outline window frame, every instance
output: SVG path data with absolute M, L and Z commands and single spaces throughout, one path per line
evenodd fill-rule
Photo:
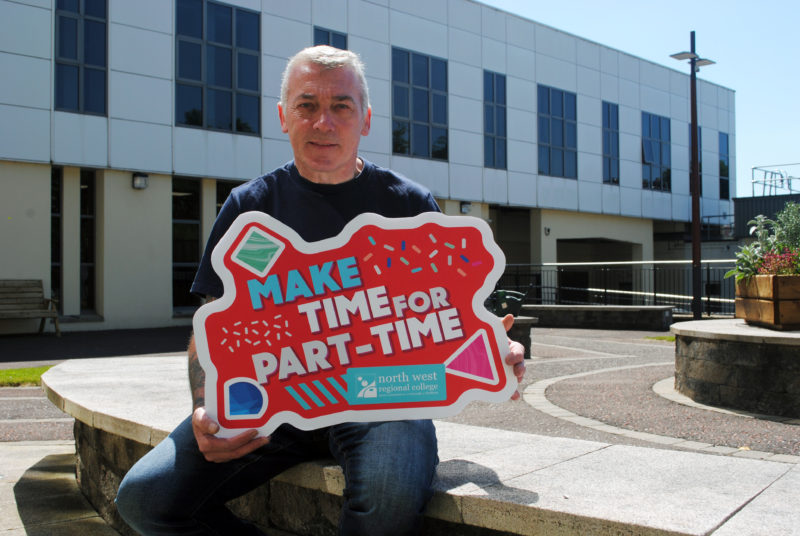
M 602 118 L 603 124 L 602 128 L 603 164 L 603 183 L 618 186 L 620 182 L 619 128 L 619 104 L 606 101 L 602 101 Z
M 537 166 L 538 174 L 548 176 L 578 180 L 577 121 L 577 94 L 542 84 L 537 84 Z M 568 145 L 568 137 L 571 130 L 575 145 Z M 558 135 L 561 139 L 560 144 L 553 144 L 553 135 Z M 569 156 L 573 159 L 569 171 L 567 165 Z M 553 162 L 559 160 L 560 168 L 554 167 Z M 567 105 L 568 100 L 571 105 L 569 111 Z M 560 107 L 560 112 L 554 109 Z
M 487 70 L 483 70 L 483 78 L 484 96 L 483 100 L 484 140 L 484 167 L 507 170 L 507 80 L 506 75 Z M 498 117 L 502 117 L 502 133 L 498 131 Z M 487 125 L 487 117 L 492 117 L 492 126 Z M 491 95 L 487 95 L 487 89 L 491 85 Z M 502 162 L 498 162 L 498 157 L 502 157 Z M 499 95 L 502 89 L 502 96 Z M 498 83 L 502 80 L 502 85 Z
M 196 0 L 201 7 L 200 37 L 181 33 L 179 26 L 181 22 L 179 4 L 183 1 L 188 3 L 192 0 L 177 0 L 175 4 L 175 41 L 174 45 L 175 63 L 174 98 L 175 116 L 174 123 L 176 127 L 201 129 L 240 135 L 261 136 L 262 128 L 262 112 L 263 104 L 261 94 L 262 81 L 261 50 L 261 12 L 212 0 Z M 208 20 L 209 6 L 219 6 L 230 10 L 230 43 L 215 41 L 209 34 L 209 25 Z M 211 80 L 208 67 L 209 53 L 212 48 L 229 51 L 230 63 L 230 86 L 216 84 Z M 200 94 L 201 117 L 200 124 L 180 119 L 178 111 L 182 109 L 180 97 L 181 89 L 199 88 Z M 181 44 L 200 46 L 199 80 L 181 75 L 182 59 Z M 239 14 L 255 15 L 258 23 L 255 34 L 258 44 L 258 51 L 239 43 Z M 230 117 L 229 129 L 212 124 L 212 95 L 228 93 Z M 255 117 L 256 121 L 255 130 L 240 129 L 239 122 L 241 107 L 240 98 L 255 99 L 256 107 Z M 255 59 L 256 72 L 254 78 L 256 82 L 256 90 L 240 86 L 240 73 L 245 68 L 239 64 L 243 56 Z M 196 108 L 186 112 L 192 113 Z
M 392 154 L 445 162 L 449 161 L 449 103 L 448 94 L 449 88 L 448 63 L 446 59 L 392 46 Z M 405 75 L 406 81 L 395 78 L 400 66 L 395 62 L 401 54 L 407 57 Z M 419 83 L 414 79 L 421 79 L 423 74 L 414 67 L 414 61 L 426 61 L 425 84 Z M 407 116 L 398 114 L 397 105 L 402 97 L 399 90 L 404 90 Z M 418 98 L 424 97 L 424 110 L 427 117 L 426 121 L 415 118 L 415 114 L 422 112 L 423 107 L 415 108 Z M 424 129 L 426 138 L 424 142 L 425 148 L 424 154 L 416 151 L 422 147 L 416 144 Z M 443 73 L 442 87 L 436 87 L 435 80 L 438 72 Z M 436 110 L 440 110 L 444 115 L 444 122 L 435 121 Z M 406 140 L 401 140 L 403 124 L 407 129 Z M 398 150 L 402 142 L 406 143 L 403 150 Z
M 105 18 L 92 14 L 86 14 L 86 0 L 76 0 L 78 4 L 78 12 L 73 11 L 59 6 L 60 1 L 56 1 L 55 10 L 55 25 L 53 51 L 53 109 L 57 111 L 107 117 L 108 113 L 109 78 L 108 73 L 108 30 L 109 23 L 108 0 L 102 0 L 104 6 Z M 103 23 L 104 61 L 102 66 L 86 61 L 86 35 L 85 28 L 87 22 Z M 77 107 L 59 105 L 59 66 L 70 67 L 77 69 Z M 87 71 L 93 71 L 102 72 L 104 80 L 103 87 L 103 112 L 87 109 L 86 97 L 87 87 L 86 81 Z M 61 55 L 60 45 L 62 35 L 61 22 L 65 19 L 75 20 L 75 58 Z
M 315 46 L 322 45 L 327 45 L 344 50 L 348 50 L 348 35 L 345 33 L 314 25 L 313 28 L 313 43 Z M 333 43 L 334 38 L 342 39 L 345 47 L 340 47 L 334 44 Z M 326 40 L 318 39 L 320 33 L 326 33 Z
M 657 115 L 646 111 L 642 111 L 641 131 L 641 155 L 642 177 L 642 189 L 657 191 L 671 192 L 671 121 L 669 117 Z M 652 130 L 657 125 L 658 136 L 652 135 Z M 656 167 L 659 171 L 656 179 L 653 171 Z M 665 155 L 668 162 L 664 165 Z M 658 187 L 653 186 L 658 180 Z M 663 137 L 666 128 L 666 138 Z

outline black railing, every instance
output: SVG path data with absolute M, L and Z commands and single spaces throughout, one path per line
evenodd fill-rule
M 537 265 L 509 264 L 497 285 L 498 289 L 514 290 L 525 294 L 524 302 L 532 304 L 594 304 L 617 305 L 673 305 L 675 313 L 691 313 L 692 291 L 692 270 L 690 261 L 645 261 L 637 262 L 579 263 L 550 263 Z M 724 278 L 724 274 L 733 267 L 734 260 L 702 261 L 702 300 L 704 314 L 734 315 L 734 278 Z

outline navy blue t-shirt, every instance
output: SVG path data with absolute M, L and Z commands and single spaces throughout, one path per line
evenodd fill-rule
M 307 242 L 314 242 L 338 235 L 348 222 L 360 214 L 370 212 L 387 217 L 410 217 L 425 212 L 440 211 L 431 193 L 423 187 L 389 170 L 362 159 L 364 166 L 361 173 L 352 180 L 334 185 L 314 183 L 300 176 L 293 161 L 270 173 L 234 188 L 222 208 L 213 227 L 191 290 L 196 294 L 219 297 L 223 294 L 223 286 L 211 264 L 211 252 L 235 219 L 244 212 L 259 211 L 266 213 L 292 228 Z

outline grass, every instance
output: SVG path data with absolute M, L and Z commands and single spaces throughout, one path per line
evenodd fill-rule
M 675 337 L 674 335 L 670 335 L 668 336 L 652 336 L 644 337 L 647 339 L 654 340 L 671 342 L 675 342 Z
M 0 370 L 0 387 L 31 386 L 37 386 L 41 385 L 41 375 L 50 368 L 50 366 Z

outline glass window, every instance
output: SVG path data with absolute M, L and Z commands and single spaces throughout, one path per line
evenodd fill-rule
M 720 199 L 730 199 L 730 170 L 729 137 L 727 133 L 719 132 L 719 161 Z
M 343 33 L 319 27 L 314 27 L 314 45 L 327 45 L 344 50 L 347 50 L 347 35 Z
M 392 48 L 392 115 L 393 119 L 392 136 L 393 153 L 440 160 L 448 160 L 448 137 L 447 62 L 441 59 L 396 48 Z
M 177 125 L 190 126 L 258 135 L 260 131 L 260 13 L 206 0 L 178 0 L 176 6 L 176 49 L 175 120 Z
M 56 51 L 54 86 L 55 110 L 101 115 L 106 115 L 107 87 L 106 73 L 107 67 L 107 13 L 106 0 L 58 0 L 56 7 L 55 35 Z
M 602 102 L 602 109 L 603 131 L 603 182 L 607 184 L 619 184 L 619 142 L 618 119 L 618 105 L 610 102 Z
M 189 313 L 201 304 L 199 298 L 191 294 L 190 290 L 193 279 L 199 264 L 202 249 L 200 225 L 201 207 L 201 194 L 200 181 L 196 179 L 174 177 L 172 183 L 172 256 L 173 278 L 173 309 L 176 314 Z
M 642 111 L 642 182 L 643 188 L 665 191 L 671 191 L 671 161 L 670 122 L 668 118 Z
M 567 178 L 577 179 L 577 113 L 576 94 L 542 85 L 537 87 L 538 117 L 539 174 Z
M 59 301 L 57 306 L 60 313 L 63 309 L 62 288 L 61 278 L 62 270 L 62 215 L 63 193 L 62 168 L 52 168 L 51 173 L 51 248 L 50 256 L 51 258 L 51 296 Z
M 499 169 L 506 169 L 506 136 L 505 75 L 484 70 L 484 166 Z
M 96 239 L 95 224 L 96 217 L 95 182 L 95 172 L 90 170 L 80 170 L 80 244 L 79 248 L 80 266 L 80 283 L 81 313 L 93 312 L 96 308 L 95 297 L 95 268 L 96 250 L 95 243 Z

